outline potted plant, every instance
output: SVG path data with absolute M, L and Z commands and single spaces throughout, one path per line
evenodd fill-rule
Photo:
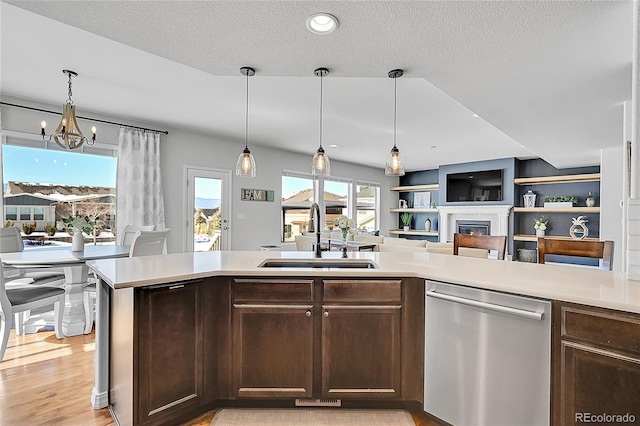
M 554 207 L 558 208 L 569 207 L 573 207 L 573 205 L 577 203 L 577 197 L 573 196 L 567 196 L 561 195 L 563 196 L 545 196 L 543 201 L 544 203 L 544 207 L 547 208 Z
M 535 228 L 537 237 L 544 237 L 548 222 L 548 219 L 545 219 L 543 215 L 541 217 L 535 220 L 534 228 Z
M 47 236 L 53 236 L 56 234 L 57 230 L 57 229 L 54 225 L 48 224 L 44 226 L 44 231 Z
M 22 226 L 22 230 L 24 234 L 29 235 L 33 232 L 35 231 L 37 225 L 35 220 L 33 223 L 23 223 Z
M 403 228 L 405 232 L 409 230 L 410 228 L 412 218 L 412 214 L 404 212 L 400 217 L 403 224 Z

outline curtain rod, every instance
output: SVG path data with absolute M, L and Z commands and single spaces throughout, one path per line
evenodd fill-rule
M 77 118 L 83 119 L 91 121 L 120 126 L 147 131 L 168 135 L 170 133 L 167 131 L 157 130 L 155 129 L 147 128 L 109 121 L 87 117 L 77 116 Z M 4 102 L 0 102 L 0 105 L 3 105 L 25 109 L 53 114 L 62 115 L 62 113 L 43 109 L 32 107 L 15 104 Z

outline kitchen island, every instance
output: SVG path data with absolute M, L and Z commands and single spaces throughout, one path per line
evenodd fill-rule
M 193 417 L 217 406 L 292 406 L 296 398 L 302 401 L 341 399 L 343 406 L 417 408 L 423 401 L 422 392 L 424 346 L 424 282 L 430 280 L 544 299 L 553 301 L 553 420 L 559 424 L 570 418 L 578 405 L 590 404 L 578 387 L 561 391 L 573 373 L 559 369 L 568 362 L 579 365 L 584 351 L 613 361 L 596 360 L 594 365 L 607 369 L 613 365 L 623 372 L 627 399 L 620 402 L 620 409 L 637 402 L 640 366 L 640 283 L 606 271 L 572 267 L 496 261 L 426 253 L 346 253 L 323 253 L 323 257 L 338 261 L 371 260 L 376 268 L 259 267 L 266 259 L 312 259 L 313 252 L 207 252 L 96 261 L 89 264 L 101 279 L 96 337 L 96 386 L 93 397 L 94 406 L 107 405 L 107 377 L 111 377 L 108 402 L 120 424 L 154 424 Z M 351 354 L 358 355 L 358 371 L 349 371 L 349 363 L 341 362 Z M 608 329 L 614 330 L 619 342 L 606 335 Z M 374 359 L 361 355 L 372 351 L 378 356 Z M 595 350 L 585 350 L 590 341 Z M 620 384 L 613 378 L 609 386 Z

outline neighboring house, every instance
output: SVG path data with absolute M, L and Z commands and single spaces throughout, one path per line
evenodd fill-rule
M 295 235 L 300 235 L 307 231 L 309 224 L 309 213 L 311 204 L 314 202 L 313 193 L 313 189 L 305 189 L 282 201 L 283 241 L 292 241 Z M 325 225 L 322 229 L 329 229 L 333 228 L 333 220 L 342 214 L 347 204 L 345 196 L 339 195 L 324 191 L 325 215 Z
M 54 224 L 61 219 L 76 214 L 87 215 L 103 221 L 107 227 L 115 221 L 115 188 L 84 186 L 30 183 L 10 181 L 7 185 L 4 197 L 3 225 L 8 220 L 14 222 L 20 229 L 23 223 L 29 223 L 36 222 L 36 231 L 43 231 L 45 225 Z

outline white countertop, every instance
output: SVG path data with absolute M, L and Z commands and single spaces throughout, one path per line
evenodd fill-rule
M 640 313 L 640 281 L 628 280 L 620 274 L 589 268 L 492 260 L 430 253 L 408 252 L 352 252 L 347 255 L 352 259 L 371 259 L 378 265 L 377 269 L 311 268 L 259 268 L 258 265 L 266 259 L 292 258 L 301 259 L 313 259 L 313 252 L 250 251 L 215 252 L 181 253 L 166 255 L 88 261 L 89 267 L 98 273 L 102 279 L 115 289 L 152 285 L 215 276 L 256 276 L 273 277 L 296 276 L 357 277 L 414 277 L 440 281 L 511 293 Z M 342 258 L 342 252 L 322 252 L 323 258 Z

